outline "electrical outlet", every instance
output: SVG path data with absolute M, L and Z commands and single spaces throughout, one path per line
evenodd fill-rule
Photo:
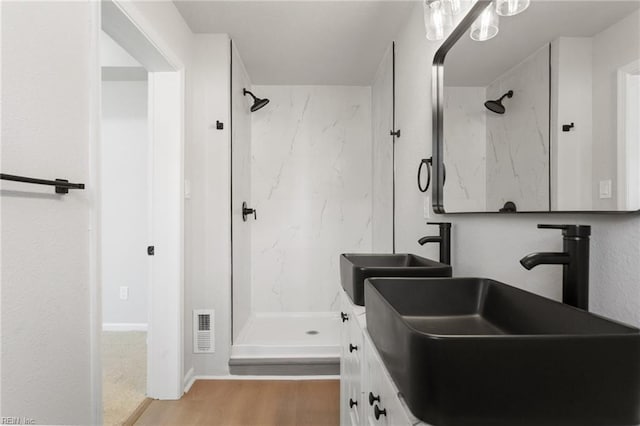
M 126 286 L 121 286 L 120 289 L 120 299 L 123 300 L 128 300 L 128 287 Z
M 612 198 L 612 181 L 610 180 L 603 180 L 599 182 L 599 198 L 602 199 L 608 199 Z

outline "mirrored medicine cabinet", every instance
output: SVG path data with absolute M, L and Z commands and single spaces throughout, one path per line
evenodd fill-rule
M 640 210 L 640 1 L 531 1 L 526 10 L 514 16 L 497 16 L 494 1 L 477 1 L 435 55 L 433 67 L 433 190 L 434 211 L 441 213 L 496 212 L 627 212 Z M 498 33 L 485 41 L 475 41 L 469 34 L 481 22 L 495 22 L 488 19 L 496 18 Z

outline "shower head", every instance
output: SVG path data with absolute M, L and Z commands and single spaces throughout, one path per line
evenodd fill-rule
M 243 89 L 243 95 L 245 96 L 248 94 L 253 98 L 254 102 L 250 109 L 251 112 L 254 112 L 262 108 L 269 103 L 269 99 L 265 98 L 264 99 L 258 98 L 251 92 L 245 89 Z
M 486 108 L 495 113 L 500 114 L 504 114 L 506 110 L 502 102 L 505 97 L 512 98 L 514 93 L 511 89 L 509 91 L 499 98 L 500 99 L 486 101 L 484 104 Z

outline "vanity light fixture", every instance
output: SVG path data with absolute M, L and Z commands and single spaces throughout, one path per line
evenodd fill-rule
M 461 11 L 461 4 L 462 0 L 440 0 L 442 4 L 441 6 L 444 14 L 447 15 L 454 16 L 460 13 Z
M 522 12 L 528 8 L 530 4 L 530 0 L 497 0 L 496 7 L 497 14 L 503 16 L 513 16 L 518 14 Z
M 470 35 L 471 38 L 476 41 L 485 41 L 497 36 L 499 29 L 499 17 L 496 11 L 496 7 L 495 3 L 491 3 L 480 15 L 471 26 Z
M 445 0 L 423 0 L 424 14 L 424 20 L 426 33 L 426 37 L 428 40 L 435 41 L 444 39 L 445 33 L 445 29 L 450 26 L 451 16 L 445 14 L 445 9 L 443 5 Z

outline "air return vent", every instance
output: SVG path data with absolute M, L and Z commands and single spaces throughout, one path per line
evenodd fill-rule
M 193 353 L 212 353 L 215 351 L 214 328 L 214 310 L 193 310 Z

